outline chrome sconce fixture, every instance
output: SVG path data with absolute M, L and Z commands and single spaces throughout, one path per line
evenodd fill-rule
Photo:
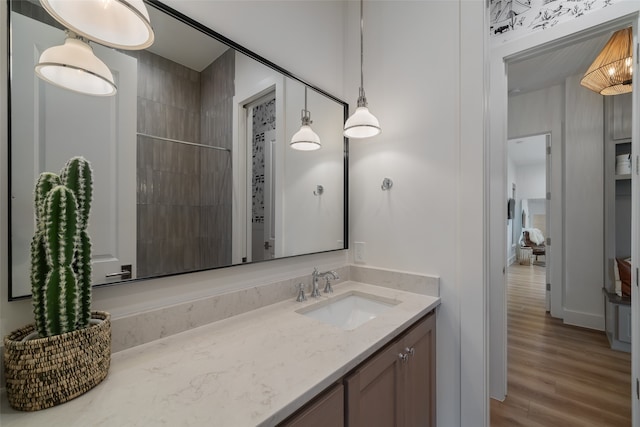
M 378 135 L 381 131 L 378 119 L 369 111 L 363 83 L 363 19 L 363 0 L 360 0 L 360 81 L 359 94 L 356 111 L 347 119 L 344 128 L 344 136 L 358 139 L 372 137 Z
M 306 85 L 304 90 L 305 94 L 305 101 L 304 108 L 301 112 L 301 121 L 302 123 L 300 128 L 292 137 L 290 144 L 291 148 L 302 151 L 313 151 L 321 148 L 320 138 L 313 130 L 310 126 L 312 122 L 310 113 L 307 109 L 307 89 Z

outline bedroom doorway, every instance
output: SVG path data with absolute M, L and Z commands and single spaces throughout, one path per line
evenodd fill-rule
M 544 276 L 542 293 L 545 292 L 545 310 L 550 312 L 551 300 L 551 284 L 549 270 L 552 263 L 550 249 L 547 245 L 550 227 L 550 201 L 546 197 L 550 195 L 549 174 L 551 162 L 551 134 L 547 132 L 539 134 L 508 139 L 507 148 L 507 188 L 510 193 L 508 205 L 507 243 L 508 265 L 516 264 L 530 267 L 538 277 Z

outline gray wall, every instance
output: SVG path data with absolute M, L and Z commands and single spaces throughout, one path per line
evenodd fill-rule
M 232 224 L 232 173 L 231 158 L 232 138 L 234 84 L 235 70 L 235 50 L 229 49 L 201 73 L 201 126 L 202 144 L 226 148 L 230 151 L 223 151 L 212 149 L 200 149 L 201 155 L 200 163 L 201 169 L 201 227 L 199 239 L 201 245 L 200 260 L 202 269 L 231 264 Z
M 230 152 L 220 151 L 138 135 L 137 141 L 137 213 L 138 229 L 137 244 L 138 276 L 142 277 L 230 264 L 231 226 L 231 179 Z M 231 100 L 233 96 L 233 52 L 227 52 L 201 73 L 145 51 L 131 53 L 138 58 L 138 132 L 155 136 L 231 148 Z

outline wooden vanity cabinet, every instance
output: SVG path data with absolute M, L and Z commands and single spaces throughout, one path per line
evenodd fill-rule
M 364 363 L 345 379 L 346 393 L 346 427 L 404 426 L 409 427 L 435 427 L 435 313 L 431 313 L 408 331 L 368 361 Z
M 344 388 L 342 384 L 337 384 L 326 391 L 318 398 L 306 406 L 291 418 L 280 424 L 280 426 L 289 427 L 344 427 Z
M 435 311 L 423 318 L 369 359 L 357 367 L 338 384 L 330 388 L 279 425 L 290 427 L 436 427 L 435 395 L 436 375 L 435 369 L 436 321 Z

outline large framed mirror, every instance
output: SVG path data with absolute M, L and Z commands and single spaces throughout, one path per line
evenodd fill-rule
M 64 30 L 41 8 L 37 0 L 9 1 L 9 98 L 10 256 L 11 273 L 9 300 L 30 297 L 30 243 L 34 230 L 33 186 L 42 171 L 59 171 L 70 156 L 82 155 L 91 162 L 94 173 L 94 199 L 89 226 L 93 249 L 93 284 L 99 286 L 347 248 L 347 167 L 348 143 L 341 133 L 349 105 L 157 1 L 145 1 L 156 36 L 155 44 L 143 51 L 120 51 L 92 43 L 93 51 L 112 71 L 118 90 L 114 97 L 94 97 L 76 93 L 48 84 L 35 75 L 34 68 L 43 50 L 63 42 Z M 316 151 L 299 151 L 289 148 L 291 137 L 300 127 L 305 98 L 323 148 Z

